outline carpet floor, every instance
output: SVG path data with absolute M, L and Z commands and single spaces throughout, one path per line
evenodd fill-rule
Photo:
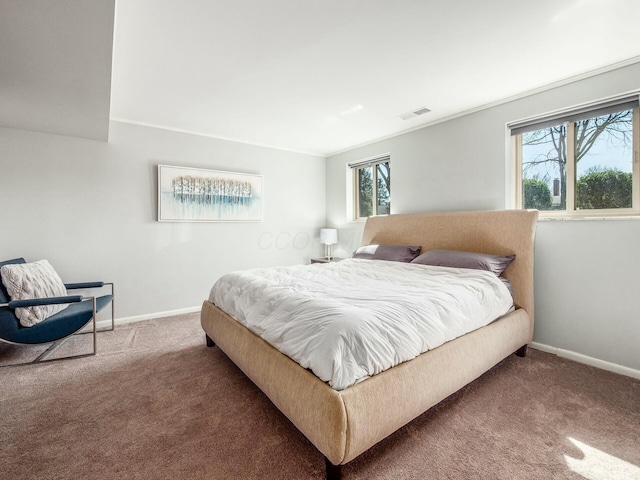
M 119 326 L 98 336 L 99 355 L 66 361 L 0 369 L 0 477 L 13 480 L 28 479 L 324 479 L 323 457 L 218 348 L 206 348 L 197 313 Z M 395 479 L 574 479 L 605 480 L 640 479 L 640 381 L 529 349 L 526 359 L 513 356 L 343 467 L 344 480 Z M 87 347 L 91 335 L 73 337 L 54 354 L 59 355 Z M 26 352 L 10 345 L 0 348 L 0 361 Z

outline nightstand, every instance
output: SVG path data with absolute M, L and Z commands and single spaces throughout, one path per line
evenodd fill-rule
M 311 264 L 318 263 L 327 263 L 338 262 L 345 259 L 343 258 L 332 257 L 330 261 L 324 257 L 319 257 L 321 258 L 311 258 L 310 262 Z

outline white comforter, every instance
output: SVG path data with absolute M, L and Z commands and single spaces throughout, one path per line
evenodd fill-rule
M 374 260 L 348 259 L 337 263 L 304 265 L 234 272 L 221 277 L 212 288 L 209 300 L 275 347 L 337 390 L 341 390 L 359 381 L 421 354 L 459 336 L 488 324 L 511 310 L 513 301 L 508 289 L 494 274 L 484 271 L 431 266 Z

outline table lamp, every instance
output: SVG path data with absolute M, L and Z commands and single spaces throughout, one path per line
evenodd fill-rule
M 325 256 L 327 260 L 331 261 L 331 244 L 338 244 L 337 235 L 337 229 L 327 228 L 322 228 L 320 234 L 320 240 L 325 246 Z

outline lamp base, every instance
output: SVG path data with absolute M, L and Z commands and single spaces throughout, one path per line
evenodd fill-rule
M 325 244 L 325 258 L 329 261 L 331 261 L 332 256 L 331 251 L 331 244 Z

